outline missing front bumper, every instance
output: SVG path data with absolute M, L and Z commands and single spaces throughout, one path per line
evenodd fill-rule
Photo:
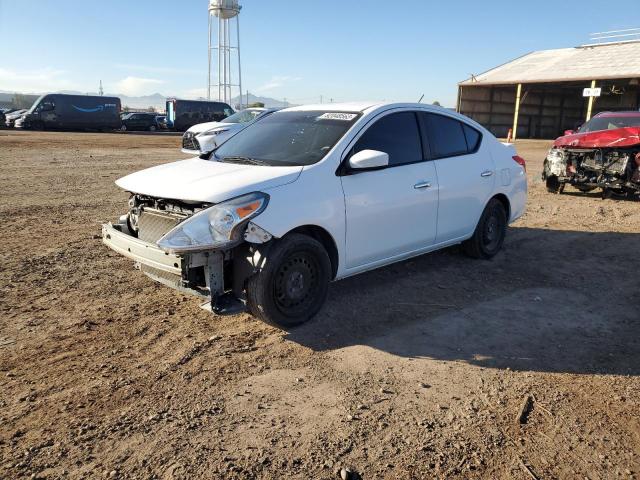
M 102 242 L 111 249 L 132 260 L 140 270 L 155 281 L 181 292 L 202 297 L 209 297 L 208 309 L 218 314 L 234 314 L 244 310 L 245 304 L 243 296 L 244 280 L 254 272 L 254 266 L 247 257 L 246 245 L 237 247 L 232 251 L 217 251 L 197 252 L 181 255 L 167 253 L 153 244 L 130 235 L 126 224 L 120 223 L 114 225 L 110 223 L 102 226 Z
M 102 225 L 102 233 L 103 243 L 113 250 L 134 261 L 152 268 L 159 271 L 181 276 L 183 271 L 183 261 L 182 257 L 165 252 L 156 246 L 123 232 L 121 225 L 113 225 L 111 223 Z

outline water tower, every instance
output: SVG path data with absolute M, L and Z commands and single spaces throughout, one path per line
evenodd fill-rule
M 208 100 L 215 99 L 231 104 L 232 92 L 236 90 L 242 104 L 240 48 L 239 15 L 241 7 L 237 0 L 209 0 L 209 21 L 208 28 L 209 34 L 208 83 L 207 96 Z M 215 77 L 215 63 L 217 59 L 217 77 Z M 212 84 L 212 76 L 216 79 Z

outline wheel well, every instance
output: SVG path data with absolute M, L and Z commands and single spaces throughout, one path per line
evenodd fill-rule
M 332 279 L 336 277 L 338 268 L 339 258 L 336 244 L 333 238 L 329 232 L 323 228 L 315 225 L 306 225 L 298 227 L 287 233 L 300 233 L 311 237 L 320 242 L 326 250 L 330 258 L 332 269 Z
M 507 214 L 507 222 L 508 224 L 511 216 L 510 203 L 506 195 L 502 194 L 498 194 L 491 198 L 494 198 L 500 201 L 503 205 Z

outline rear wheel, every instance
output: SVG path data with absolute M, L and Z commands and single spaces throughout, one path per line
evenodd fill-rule
M 483 212 L 472 237 L 463 243 L 463 247 L 466 254 L 475 258 L 489 259 L 496 255 L 502 247 L 506 235 L 507 219 L 507 215 L 504 205 L 497 199 L 493 197 L 488 203 Z
M 124 124 L 123 124 L 120 129 L 122 131 L 127 131 L 127 126 Z
M 259 319 L 279 327 L 291 327 L 308 321 L 318 313 L 325 301 L 331 276 L 331 265 L 329 257 L 325 249 L 317 240 L 302 234 L 290 234 L 275 243 L 267 253 L 265 265 L 261 271 L 249 278 L 247 289 L 247 304 L 250 312 Z
M 157 128 L 155 125 L 151 125 L 150 127 L 149 125 L 149 131 L 154 132 L 158 129 Z

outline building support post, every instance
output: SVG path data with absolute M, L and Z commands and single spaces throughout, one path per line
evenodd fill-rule
M 589 121 L 591 117 L 592 113 L 592 109 L 595 97 L 593 96 L 589 96 L 587 112 L 586 119 L 586 121 Z M 592 80 L 591 83 L 591 89 L 595 88 L 596 86 L 596 80 Z
M 521 90 L 522 84 L 519 83 L 517 86 L 516 97 L 514 116 L 513 122 L 512 133 L 512 140 L 515 141 L 517 134 L 518 120 L 520 104 L 521 94 Z

